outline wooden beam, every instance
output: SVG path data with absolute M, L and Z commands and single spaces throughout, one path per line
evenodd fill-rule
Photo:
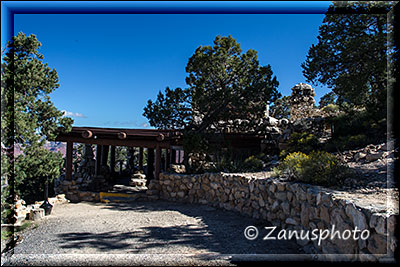
M 157 142 L 156 140 L 131 140 L 127 139 L 123 140 L 117 139 L 110 139 L 96 138 L 86 139 L 82 137 L 76 136 L 59 136 L 61 137 L 57 137 L 55 141 L 65 142 L 69 142 L 69 141 L 77 143 L 91 144 L 102 145 L 127 146 L 136 147 L 155 148 L 157 144 L 158 143 L 159 143 L 161 148 L 168 148 L 171 146 L 170 141 Z
M 66 153 L 66 179 L 68 180 L 72 180 L 72 170 L 73 164 L 72 164 L 73 146 L 73 142 L 67 142 Z

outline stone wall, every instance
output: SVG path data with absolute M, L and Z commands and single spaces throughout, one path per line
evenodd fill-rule
M 350 258 L 372 260 L 383 257 L 393 257 L 396 242 L 394 238 L 395 214 L 388 213 L 384 207 L 375 207 L 371 206 L 361 207 L 351 201 L 342 199 L 331 190 L 316 186 L 299 183 L 281 181 L 275 178 L 267 178 L 263 179 L 248 177 L 242 174 L 207 173 L 194 175 L 172 174 L 160 174 L 159 180 L 153 180 L 150 184 L 147 193 L 150 199 L 163 199 L 171 201 L 205 204 L 233 211 L 262 220 L 269 222 L 274 226 L 288 230 L 310 232 L 315 229 L 321 230 L 334 228 L 342 233 L 346 230 L 358 230 L 358 241 L 351 238 L 344 240 L 336 237 L 332 239 L 328 238 L 318 245 L 318 240 L 296 240 L 299 244 L 317 253 L 332 254 L 348 254 Z M 369 230 L 369 237 L 364 240 L 360 239 L 360 231 Z

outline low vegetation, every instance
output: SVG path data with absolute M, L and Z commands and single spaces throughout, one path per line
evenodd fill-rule
M 350 169 L 335 156 L 325 151 L 314 151 L 307 155 L 307 154 L 300 152 L 295 152 L 288 154 L 280 164 L 274 170 L 276 176 L 284 176 L 291 180 L 324 186 L 329 186 L 340 185 L 350 173 Z

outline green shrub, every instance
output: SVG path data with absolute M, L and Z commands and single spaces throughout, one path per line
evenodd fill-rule
M 326 114 L 337 114 L 339 111 L 339 106 L 334 104 L 329 104 L 327 105 L 322 108 L 321 109 L 322 112 Z
M 318 137 L 313 134 L 305 132 L 296 132 L 292 133 L 288 140 L 287 144 L 288 146 L 286 150 L 282 150 L 280 153 L 280 157 L 282 158 L 286 157 L 289 153 L 296 152 L 310 153 L 310 152 L 314 150 L 318 150 L 320 147 L 320 143 Z
M 262 170 L 264 166 L 262 158 L 265 154 L 260 154 L 258 155 L 254 155 L 250 156 L 243 160 L 241 157 L 234 157 L 230 155 L 223 155 L 218 157 L 214 163 L 213 167 L 206 171 L 213 172 L 245 172 L 258 171 Z
M 338 158 L 331 154 L 323 151 L 314 151 L 307 155 L 301 152 L 296 152 L 288 154 L 285 158 L 274 171 L 276 175 L 282 175 L 287 177 L 292 180 L 299 181 L 311 184 L 326 186 L 331 186 L 341 184 L 345 178 L 349 175 L 349 168 L 342 163 Z
M 367 146 L 368 144 L 375 143 L 377 142 L 376 138 L 372 136 L 368 136 L 364 134 L 358 134 L 356 135 L 342 136 L 335 138 L 329 140 L 324 146 L 324 150 L 331 152 L 341 151 L 355 149 L 361 148 Z
M 36 147 L 32 146 L 24 150 L 23 154 L 17 156 L 15 160 L 15 192 L 20 198 L 25 200 L 29 204 L 39 200 L 44 200 L 44 194 L 45 184 L 49 183 L 49 196 L 54 195 L 53 186 L 53 180 L 59 176 L 63 161 L 62 156 L 60 152 L 52 152 L 42 147 Z
M 252 155 L 244 160 L 244 165 L 243 167 L 245 171 L 257 171 L 262 169 L 263 167 L 263 161 L 259 158 L 256 156 Z

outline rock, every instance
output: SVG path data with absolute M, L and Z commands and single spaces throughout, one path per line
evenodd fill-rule
M 368 243 L 367 247 L 371 254 L 386 254 L 387 252 L 387 238 L 381 235 L 374 233 L 367 239 Z
M 330 217 L 328 208 L 324 205 L 321 205 L 320 208 L 320 218 L 324 221 L 329 224 L 330 222 Z
M 287 198 L 289 202 L 291 202 L 293 198 L 293 193 L 288 191 L 287 194 Z
M 279 192 L 275 194 L 275 196 L 278 200 L 285 201 L 287 196 L 288 195 L 284 192 Z
M 359 161 L 359 160 L 364 158 L 368 155 L 362 152 L 359 152 L 354 155 L 354 159 L 355 161 Z
M 299 223 L 295 222 L 297 221 L 292 218 L 287 218 L 285 221 L 286 224 L 296 225 Z
M 285 191 L 285 184 L 283 183 L 278 183 L 276 184 L 277 186 L 278 191 L 282 191 L 280 192 Z
M 353 203 L 349 203 L 346 207 L 345 210 L 346 214 L 351 218 L 354 226 L 357 226 L 358 229 L 362 231 L 363 230 L 368 228 L 368 227 L 365 216 L 362 212 L 357 209 Z
M 272 211 L 276 211 L 279 206 L 279 202 L 277 201 L 275 201 L 272 205 L 271 209 Z
M 37 221 L 41 219 L 45 216 L 45 212 L 43 208 L 35 208 L 30 211 L 29 219 L 35 221 Z
M 276 190 L 276 186 L 273 182 L 269 187 L 269 192 L 270 190 L 273 194 Z
M 285 201 L 281 203 L 281 206 L 284 213 L 289 215 L 290 213 L 290 206 L 288 202 Z
M 379 159 L 383 156 L 383 152 L 374 152 L 376 153 L 371 153 L 367 154 L 365 158 L 367 162 L 370 162 L 375 161 Z
M 309 217 L 310 209 L 308 204 L 304 202 L 303 202 L 301 206 L 301 211 L 300 215 L 301 223 L 303 226 L 307 227 L 309 223 Z
M 375 213 L 371 215 L 369 226 L 372 228 L 375 228 L 375 230 L 378 234 L 385 235 L 387 234 L 386 227 L 387 222 L 386 221 L 385 217 L 381 214 Z
M 262 197 L 259 197 L 259 202 L 258 203 L 260 207 L 264 207 L 265 205 L 265 203 Z

